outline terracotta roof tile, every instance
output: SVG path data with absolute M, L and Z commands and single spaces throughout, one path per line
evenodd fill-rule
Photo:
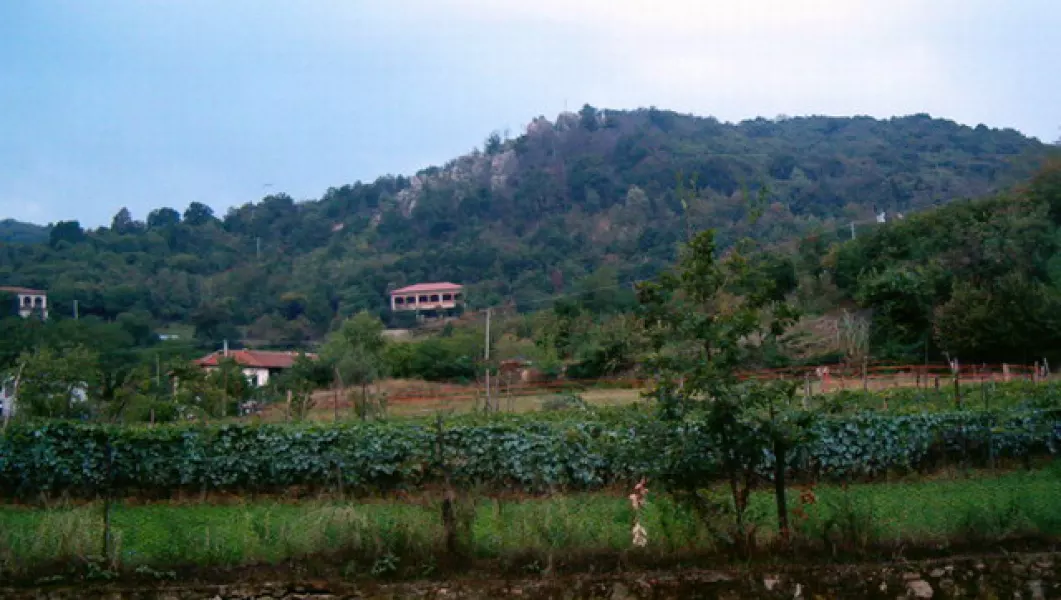
M 253 368 L 278 369 L 291 368 L 300 353 L 296 352 L 284 352 L 249 350 L 234 350 L 229 352 L 229 357 L 241 366 Z M 220 360 L 224 358 L 222 351 L 216 351 L 193 362 L 200 366 L 217 366 Z M 315 354 L 305 353 L 309 357 L 315 359 Z
M 393 290 L 389 293 L 394 294 L 428 292 L 437 291 L 441 292 L 450 291 L 459 291 L 464 288 L 461 285 L 448 282 L 441 282 L 437 283 L 424 283 L 412 285 Z

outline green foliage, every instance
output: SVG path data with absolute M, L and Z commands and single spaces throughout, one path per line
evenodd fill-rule
M 384 363 L 389 374 L 394 377 L 423 379 L 429 381 L 465 381 L 474 380 L 479 373 L 478 369 L 479 357 L 484 356 L 484 332 L 476 327 L 453 328 L 452 336 L 432 337 L 417 341 L 388 344 L 384 351 Z
M 1061 294 L 1051 277 L 1059 248 L 1057 228 L 1050 221 L 1056 166 L 1040 171 L 1027 190 L 1018 190 L 1009 195 L 952 205 L 884 225 L 840 245 L 817 263 L 831 274 L 839 288 L 863 308 L 872 309 L 871 348 L 875 357 L 894 360 L 925 357 L 930 350 L 971 361 L 1015 361 L 1028 356 L 1053 356 L 1061 325 L 1054 316 Z
M 379 319 L 366 312 L 362 312 L 343 322 L 337 331 L 329 335 L 322 350 L 322 359 L 333 367 L 339 386 L 351 385 L 360 387 L 361 394 L 356 403 L 360 418 L 365 418 L 369 411 L 370 401 L 367 390 L 368 385 L 380 378 L 385 371 L 383 325 Z
M 45 243 L 49 241 L 49 233 L 48 228 L 28 223 L 19 222 L 12 219 L 2 219 L 0 222 L 0 243 L 20 243 L 24 244 Z
M 289 393 L 291 402 L 291 416 L 296 420 L 303 420 L 313 407 L 313 392 L 328 385 L 333 379 L 333 367 L 324 360 L 310 358 L 304 354 L 299 354 L 291 368 L 281 373 L 275 380 L 275 388 L 282 393 Z
M 89 350 L 82 346 L 73 346 L 60 353 L 47 348 L 34 353 L 26 353 L 19 359 L 18 382 L 18 410 L 20 415 L 25 417 L 72 418 L 87 416 L 91 407 L 86 403 L 88 391 L 96 382 L 98 375 L 95 371 L 94 364 L 98 358 Z
M 677 422 L 662 422 L 650 411 L 631 409 L 603 412 L 569 411 L 489 418 L 477 416 L 452 421 L 445 429 L 446 467 L 455 486 L 540 491 L 550 489 L 594 489 L 647 476 L 668 486 L 693 481 L 699 489 L 729 478 L 724 462 L 748 453 L 731 454 L 721 442 L 720 432 L 747 429 L 768 442 L 754 464 L 742 463 L 742 471 L 758 480 L 771 480 L 776 466 L 770 438 L 788 440 L 784 466 L 789 477 L 803 481 L 882 477 L 889 472 L 934 469 L 943 462 L 985 465 L 991 460 L 1057 453 L 1061 440 L 1061 414 L 1054 408 L 1048 410 L 966 411 L 901 415 L 864 413 L 824 418 L 807 427 L 769 413 L 741 413 L 727 426 L 713 425 L 699 413 Z M 335 486 L 338 471 L 345 490 L 410 489 L 444 480 L 435 456 L 436 433 L 431 422 L 371 422 L 276 425 L 227 424 L 206 426 L 158 425 L 153 428 L 82 425 L 61 422 L 13 424 L 0 435 L 0 490 L 7 495 L 29 496 L 65 493 L 93 495 L 110 487 L 115 493 L 171 495 L 179 490 L 280 491 L 292 486 Z M 108 481 L 106 446 L 115 451 Z
M 341 319 L 364 310 L 385 314 L 388 286 L 445 279 L 477 287 L 479 298 L 535 306 L 549 293 L 577 293 L 593 314 L 621 312 L 631 306 L 630 295 L 619 288 L 595 291 L 599 279 L 610 284 L 650 278 L 671 263 L 684 232 L 716 227 L 720 249 L 748 236 L 763 241 L 784 241 L 805 230 L 833 231 L 853 218 L 867 218 L 873 208 L 910 211 L 955 198 L 982 196 L 1025 179 L 1049 148 L 1012 130 L 974 129 L 921 115 L 889 120 L 814 117 L 774 120 L 758 119 L 732 124 L 659 110 L 607 111 L 588 106 L 553 123 L 539 118 L 515 141 L 490 136 L 485 150 L 418 173 L 416 178 L 389 177 L 330 188 L 316 201 L 300 202 L 280 193 L 232 209 L 218 219 L 204 203 L 193 203 L 184 210 L 160 208 L 137 219 L 123 208 L 108 227 L 85 231 L 77 222 L 60 222 L 50 229 L 46 244 L 0 244 L 0 284 L 46 288 L 57 311 L 68 312 L 76 298 L 83 314 L 113 320 L 122 313 L 146 311 L 155 322 L 193 324 L 203 346 L 215 347 L 224 339 L 258 338 L 288 346 L 323 337 Z M 674 172 L 699 173 L 706 187 L 683 199 L 673 193 Z M 768 269 L 778 291 L 791 286 L 790 273 L 781 260 Z M 757 182 L 755 206 L 749 206 L 740 190 L 744 182 Z M 1035 184 L 1039 195 L 1051 195 L 1048 179 Z M 807 257 L 821 264 L 819 248 L 808 248 Z

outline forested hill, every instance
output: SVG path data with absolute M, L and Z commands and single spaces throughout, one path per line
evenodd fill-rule
M 49 238 L 48 228 L 11 219 L 2 219 L 0 222 L 0 243 L 6 242 L 11 243 L 40 243 L 47 242 Z
M 596 271 L 596 278 L 623 282 L 650 276 L 670 260 L 686 228 L 717 227 L 723 244 L 748 234 L 765 240 L 783 240 L 812 228 L 830 228 L 883 211 L 909 212 L 953 199 L 984 196 L 1030 176 L 1051 148 L 1015 131 L 967 127 L 921 115 L 890 119 L 813 117 L 751 120 L 733 124 L 657 110 L 603 111 L 584 106 L 581 112 L 533 120 L 515 140 L 492 134 L 479 150 L 411 177 L 390 177 L 328 189 L 319 200 L 300 202 L 279 194 L 216 216 L 205 205 L 156 209 L 142 223 L 123 209 L 109 227 L 86 231 L 75 222 L 57 222 L 44 245 L 0 244 L 0 283 L 49 289 L 54 313 L 79 300 L 82 313 L 109 317 L 129 312 L 157 322 L 187 322 L 214 339 L 239 332 L 251 338 L 296 341 L 322 333 L 336 317 L 362 308 L 383 309 L 387 287 L 425 280 L 447 280 L 469 284 L 472 303 L 494 303 L 510 299 L 529 307 Z M 683 207 L 674 189 L 678 172 L 699 177 L 699 199 Z M 747 197 L 757 197 L 765 184 L 767 206 L 762 217 L 749 225 Z

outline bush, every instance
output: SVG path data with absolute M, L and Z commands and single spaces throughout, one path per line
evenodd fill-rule
M 549 411 L 557 411 L 578 409 L 579 410 L 588 410 L 589 406 L 581 396 L 577 394 L 560 394 L 547 399 L 542 402 L 542 410 Z
M 11 425 L 0 437 L 0 494 L 25 497 L 66 493 L 93 496 L 109 489 L 119 494 L 166 495 L 181 491 L 222 490 L 236 492 L 281 491 L 296 486 L 319 488 L 337 486 L 340 478 L 345 490 L 373 491 L 412 488 L 442 481 L 436 450 L 437 433 L 432 423 L 408 421 L 399 423 L 160 425 L 153 428 L 61 423 Z M 457 486 L 536 491 L 559 489 L 587 490 L 646 476 L 661 482 L 710 482 L 719 479 L 718 444 L 697 414 L 678 422 L 661 422 L 651 410 L 629 409 L 493 417 L 469 416 L 449 422 L 442 438 L 451 479 Z M 944 460 L 984 465 L 995 458 L 1055 454 L 1061 437 L 1061 411 L 960 412 L 908 415 L 863 414 L 824 418 L 814 425 L 813 441 L 789 450 L 787 466 L 795 480 L 845 480 L 877 477 L 893 470 L 927 470 Z M 774 459 L 769 455 L 758 473 L 762 481 L 771 479 Z M 556 400 L 556 406 L 577 406 L 576 396 Z

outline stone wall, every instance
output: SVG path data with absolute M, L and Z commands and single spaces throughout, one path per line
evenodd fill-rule
M 695 570 L 597 575 L 583 575 L 510 581 L 467 578 L 444 581 L 391 583 L 307 582 L 296 584 L 263 583 L 216 586 L 204 585 L 126 586 L 110 585 L 40 589 L 0 589 L 0 597 L 16 599 L 42 598 L 49 600 L 111 600 L 160 598 L 170 600 L 258 599 L 263 600 L 319 600 L 345 598 L 381 599 L 413 598 L 482 600 L 500 598 L 551 599 L 670 600 L 704 598 L 783 598 L 787 599 L 864 598 L 1017 598 L 1031 600 L 1061 598 L 1061 583 L 1055 569 L 1060 553 L 968 557 L 927 562 L 860 565 L 780 566 L 774 569 L 722 570 Z

